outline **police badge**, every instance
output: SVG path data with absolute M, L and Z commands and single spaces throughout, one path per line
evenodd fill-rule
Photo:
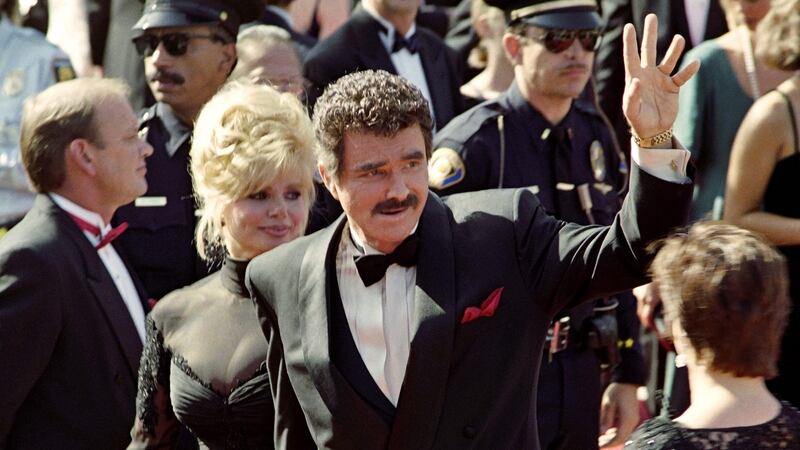
M 12 69 L 7 74 L 2 83 L 2 91 L 5 96 L 9 97 L 13 97 L 21 93 L 25 86 L 25 72 L 21 69 Z
M 594 177 L 597 182 L 601 182 L 605 180 L 606 172 L 606 165 L 603 146 L 598 140 L 594 140 L 591 144 L 589 149 L 590 161 Z

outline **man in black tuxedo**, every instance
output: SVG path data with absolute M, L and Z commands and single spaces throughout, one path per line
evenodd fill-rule
M 309 52 L 305 65 L 305 75 L 312 85 L 309 91 L 309 101 L 312 106 L 326 86 L 344 75 L 362 70 L 382 70 L 405 77 L 420 89 L 432 108 L 436 128 L 441 128 L 462 110 L 462 104 L 459 89 L 462 83 L 460 66 L 456 62 L 455 55 L 436 34 L 422 27 L 417 27 L 414 22 L 421 0 L 363 0 L 345 24 L 328 38 L 320 42 Z
M 625 71 L 622 65 L 623 43 L 622 37 L 623 27 L 626 23 L 632 23 L 637 31 L 637 38 L 641 43 L 644 20 L 648 14 L 655 14 L 659 19 L 660 25 L 657 37 L 657 46 L 658 58 L 664 55 L 674 35 L 679 34 L 685 38 L 685 51 L 689 50 L 705 40 L 720 36 L 727 31 L 726 19 L 718 0 L 600 0 L 601 13 L 606 24 L 606 29 L 601 47 L 597 51 L 595 61 L 595 90 L 598 102 L 613 126 L 622 149 L 629 155 L 629 132 L 620 105 L 625 84 Z M 687 10 L 687 6 L 691 8 L 700 8 L 700 10 Z
M 0 388 L 0 449 L 121 449 L 127 445 L 135 410 L 136 379 L 144 334 L 144 317 L 148 307 L 141 286 L 110 243 L 123 229 L 108 226 L 115 209 L 146 192 L 145 160 L 152 152 L 152 147 L 138 137 L 137 120 L 127 100 L 128 88 L 119 81 L 80 79 L 54 85 L 26 102 L 21 125 L 21 152 L 24 165 L 38 194 L 32 211 L 0 241 Z
M 343 207 L 346 214 L 323 231 L 296 240 L 259 257 L 250 264 L 247 278 L 269 346 L 267 364 L 276 408 L 276 448 L 388 449 L 537 449 L 535 397 L 538 368 L 549 322 L 560 309 L 637 285 L 645 279 L 646 244 L 685 222 L 693 185 L 686 176 L 688 151 L 669 149 L 679 87 L 699 68 L 697 62 L 669 77 L 681 49 L 679 44 L 664 64 L 655 65 L 656 18 L 647 19 L 641 62 L 636 51 L 632 26 L 626 30 L 626 65 L 631 82 L 625 98 L 626 115 L 638 137 L 632 174 L 632 191 L 610 227 L 582 226 L 561 222 L 544 213 L 534 193 L 527 189 L 484 191 L 441 199 L 428 191 L 427 161 L 431 148 L 432 121 L 421 93 L 405 79 L 382 72 L 364 72 L 345 76 L 329 87 L 316 105 L 314 121 L 321 144 L 319 170 L 326 186 Z M 561 7 L 562 1 L 537 1 L 531 7 Z

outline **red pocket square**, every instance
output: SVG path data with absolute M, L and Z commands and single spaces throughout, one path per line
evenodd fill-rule
M 504 288 L 501 287 L 496 289 L 481 303 L 480 307 L 469 307 L 465 309 L 462 319 L 460 323 L 464 324 L 477 319 L 480 317 L 489 317 L 493 316 L 499 304 L 500 298 Z
M 156 303 L 157 305 L 157 300 L 153 298 L 148 298 L 147 303 L 150 311 L 151 310 L 155 307 Z

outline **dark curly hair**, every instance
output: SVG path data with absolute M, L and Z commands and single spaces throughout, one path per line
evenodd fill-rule
M 677 320 L 683 328 L 699 362 L 714 370 L 740 377 L 773 377 L 778 374 L 776 364 L 790 308 L 788 292 L 788 278 L 785 258 L 763 238 L 749 231 L 725 223 L 708 221 L 695 224 L 687 233 L 677 234 L 664 241 L 650 269 L 655 285 L 663 302 L 667 320 L 671 322 Z
M 318 158 L 332 176 L 336 177 L 339 172 L 343 156 L 343 143 L 346 132 L 370 133 L 381 136 L 390 137 L 413 125 L 419 125 L 425 142 L 426 155 L 430 157 L 432 142 L 432 131 L 433 123 L 428 104 L 419 90 L 410 82 L 403 78 L 384 71 L 373 71 L 369 70 L 355 73 L 344 76 L 328 87 L 315 105 L 313 120 L 320 147 Z

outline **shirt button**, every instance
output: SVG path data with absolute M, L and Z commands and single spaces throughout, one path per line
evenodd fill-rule
M 476 437 L 477 433 L 474 427 L 470 426 L 465 426 L 463 430 L 463 436 L 468 439 L 472 439 Z

